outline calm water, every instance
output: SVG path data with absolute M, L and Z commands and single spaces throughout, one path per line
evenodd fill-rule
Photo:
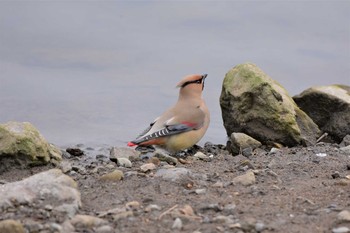
M 211 112 L 211 126 L 202 142 L 225 143 L 226 134 L 222 124 L 219 102 L 222 81 L 226 72 L 235 65 L 249 61 L 255 63 L 274 79 L 279 82 L 293 95 L 311 86 L 337 83 L 350 84 L 350 1 L 294 2 L 258 1 L 206 2 L 185 1 L 181 2 L 152 2 L 148 1 L 130 2 L 43 2 L 39 1 L 25 2 L 0 1 L 0 123 L 11 120 L 32 122 L 50 142 L 63 146 L 79 143 L 92 144 L 123 145 L 144 129 L 151 121 L 177 101 L 178 90 L 174 87 L 184 75 L 196 73 L 208 73 L 204 96 Z

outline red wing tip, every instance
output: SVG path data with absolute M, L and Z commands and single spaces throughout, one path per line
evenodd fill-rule
M 129 142 L 128 141 L 127 146 L 132 147 L 137 145 L 132 142 Z

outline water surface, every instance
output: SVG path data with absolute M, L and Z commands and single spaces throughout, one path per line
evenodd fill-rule
M 118 2 L 106 1 L 91 2 L 69 1 L 30 1 L 26 2 L 0 1 L 0 123 L 12 120 L 32 122 L 49 141 L 59 145 L 73 145 L 77 143 L 94 144 L 123 145 L 144 129 L 149 123 L 166 109 L 176 102 L 178 91 L 175 86 L 184 75 L 196 73 L 208 73 L 204 96 L 211 112 L 211 126 L 202 142 L 225 143 L 226 135 L 222 122 L 219 101 L 222 81 L 227 71 L 235 65 L 249 61 L 255 63 L 274 79 L 279 82 L 293 95 L 313 85 L 326 85 L 335 83 L 350 84 L 350 1 L 233 1 L 217 2 L 175 1 L 165 2 L 155 1 Z

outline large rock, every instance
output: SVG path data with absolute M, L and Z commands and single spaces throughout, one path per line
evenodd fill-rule
M 37 174 L 20 181 L 0 185 L 0 212 L 5 213 L 9 209 L 13 212 L 14 209 L 20 211 L 27 206 L 35 206 L 40 212 L 48 205 L 52 206 L 51 214 L 63 214 L 68 217 L 74 216 L 81 205 L 81 200 L 79 190 L 78 192 L 76 182 L 68 176 L 63 174 L 61 170 L 57 169 L 52 169 L 47 171 Z
M 61 160 L 61 151 L 53 145 L 49 144 L 35 127 L 31 124 L 27 122 L 22 123 L 18 122 L 9 122 L 4 124 L 0 124 L 0 173 L 8 167 L 10 167 L 15 164 L 22 165 L 35 165 L 44 164 L 48 163 L 51 159 L 56 160 Z
M 330 135 L 332 139 L 339 143 L 347 134 L 350 134 L 350 86 L 340 85 L 331 85 L 327 86 L 319 86 L 310 88 L 304 91 L 300 94 L 293 97 L 293 98 L 300 108 L 309 115 L 322 131 L 326 132 Z
M 229 71 L 224 78 L 220 100 L 222 115 L 228 137 L 234 132 L 241 132 L 247 134 L 265 144 L 269 144 L 275 142 L 288 146 L 295 146 L 301 144 L 305 145 L 315 143 L 320 132 L 316 124 L 301 110 L 297 106 L 293 100 L 282 86 L 272 79 L 254 64 L 248 63 L 239 65 Z

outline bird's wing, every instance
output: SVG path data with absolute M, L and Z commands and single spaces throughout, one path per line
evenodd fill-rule
M 148 133 L 152 128 L 159 118 L 160 117 L 157 118 L 151 123 L 150 124 L 143 132 L 142 130 L 142 134 L 141 132 L 137 138 L 138 139 L 142 137 Z
M 144 133 L 131 143 L 138 145 L 145 142 L 158 139 L 157 138 L 174 135 L 201 128 L 203 125 L 205 114 L 200 108 L 193 113 L 191 114 L 186 113 L 180 116 L 176 116 L 172 117 L 166 121 L 158 129 L 151 133 L 149 133 L 153 127 L 156 123 L 156 121 L 151 124 L 144 132 Z

